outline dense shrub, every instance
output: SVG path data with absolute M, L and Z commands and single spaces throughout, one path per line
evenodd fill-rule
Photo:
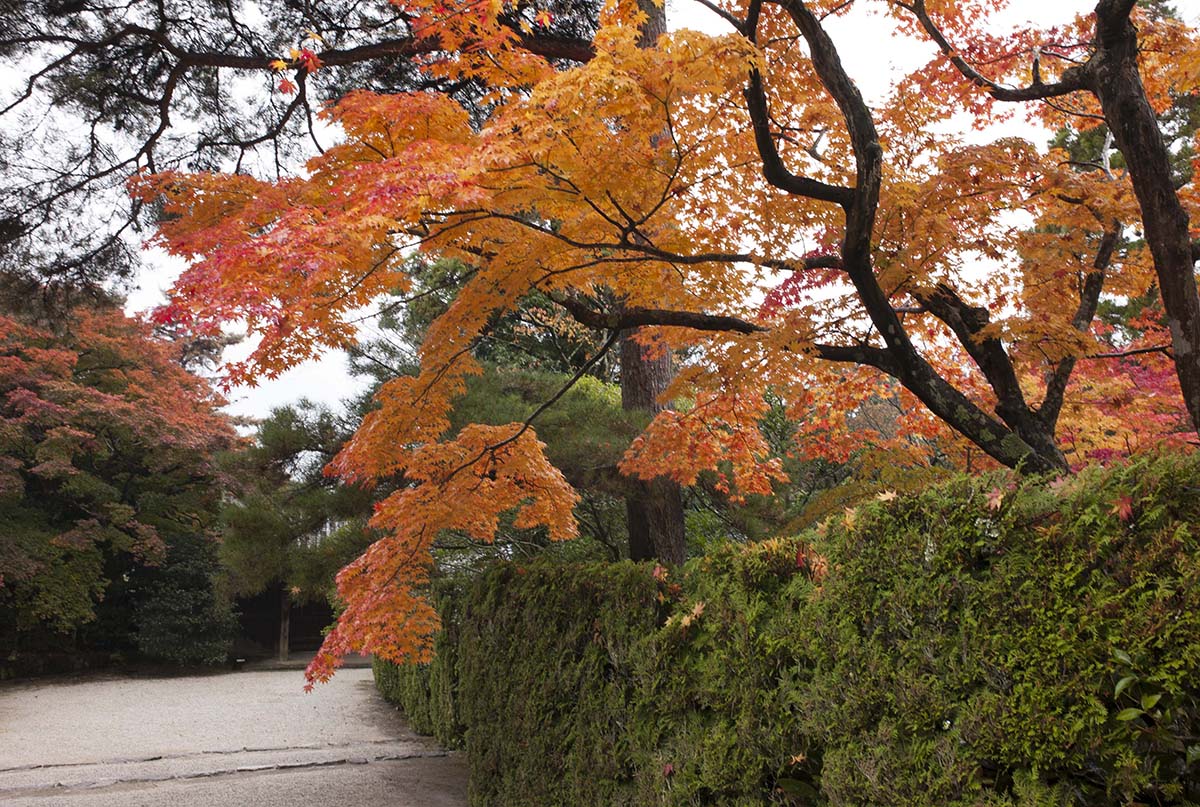
M 562 566 L 536 562 L 528 565 L 505 564 L 484 575 L 470 590 L 460 632 L 459 702 L 470 766 L 470 795 L 472 804 L 632 805 L 632 783 L 636 768 L 630 710 L 634 686 L 632 673 L 636 648 L 659 622 L 658 586 L 647 567 L 629 563 Z
M 1195 458 L 1160 457 L 1058 483 L 969 478 L 910 498 L 883 497 L 801 539 L 729 547 L 668 574 L 644 565 L 501 565 L 470 585 L 458 620 L 457 664 L 443 665 L 441 675 L 457 674 L 457 702 L 471 759 L 471 797 L 476 805 L 750 805 L 766 804 L 893 805 L 1186 805 L 1200 803 L 1200 497 Z
M 444 746 L 458 749 L 464 742 L 464 728 L 458 712 L 458 653 L 459 630 L 464 602 L 462 588 L 447 580 L 440 580 L 434 595 L 435 602 L 443 627 L 435 639 L 433 660 L 429 663 L 398 665 L 376 659 L 372 660 L 375 683 L 385 700 L 397 706 L 404 714 L 411 728 L 418 733 L 433 736 Z
M 814 668 L 803 711 L 804 728 L 824 747 L 823 790 L 831 804 L 1182 804 L 1200 801 L 1200 537 L 1200 499 L 1196 459 L 1164 457 L 1049 485 L 1029 481 L 1012 490 L 985 480 L 967 480 L 917 496 L 861 508 L 854 519 L 831 522 L 822 546 L 834 571 L 806 610 L 803 637 Z

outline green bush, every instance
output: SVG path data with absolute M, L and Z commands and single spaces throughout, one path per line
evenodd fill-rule
M 1200 805 L 1200 460 L 1166 455 L 1060 482 L 966 478 L 915 497 L 875 501 L 803 538 L 725 548 L 669 573 L 638 564 L 501 564 L 464 588 L 448 620 L 443 661 L 428 670 L 378 671 L 381 686 L 407 692 L 414 719 L 433 724 L 457 707 L 471 764 L 471 803 L 479 805 L 1009 805 Z M 434 679 L 450 697 L 434 699 Z
M 458 714 L 457 697 L 458 634 L 463 602 L 461 589 L 448 579 L 437 583 L 434 599 L 443 626 L 434 642 L 434 659 L 430 663 L 398 665 L 375 658 L 372 662 L 375 684 L 385 700 L 397 706 L 404 714 L 411 728 L 419 734 L 432 735 L 445 747 L 454 748 L 462 747 L 464 729 Z
M 1197 460 L 1166 456 L 1106 471 L 1092 471 L 1065 483 L 1024 482 L 1011 491 L 995 480 L 967 479 L 914 497 L 862 507 L 852 522 L 832 521 L 821 546 L 833 571 L 812 604 L 804 609 L 802 639 L 814 669 L 802 708 L 804 730 L 825 748 L 821 787 L 831 805 L 1118 804 L 1188 804 L 1200 801 L 1200 639 L 1200 493 Z

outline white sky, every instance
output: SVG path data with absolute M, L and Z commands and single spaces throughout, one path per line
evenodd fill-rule
M 893 79 L 919 67 L 933 55 L 933 46 L 925 41 L 893 38 L 893 22 L 871 10 L 879 5 L 859 2 L 847 16 L 828 22 L 828 30 L 838 46 L 845 66 L 871 104 L 884 98 Z M 273 408 L 291 403 L 304 397 L 333 406 L 363 390 L 364 385 L 350 376 L 345 356 L 340 353 L 296 367 L 275 380 L 265 380 L 253 388 L 240 387 L 230 391 L 227 411 L 238 416 L 263 417 Z M 1090 13 L 1096 0 L 1010 0 L 1008 10 L 998 19 L 1002 25 L 1014 27 L 1035 23 L 1040 26 L 1068 22 L 1078 13 Z M 137 289 L 130 294 L 126 309 L 140 312 L 165 300 L 165 292 L 182 267 L 182 262 L 152 250 Z M 668 0 L 668 17 L 670 29 L 689 28 L 715 33 L 727 30 L 722 20 L 692 0 Z M 991 133 L 996 136 L 1020 135 L 1041 146 L 1049 139 L 1049 133 L 1026 124 L 1010 124 Z M 1200 0 L 1176 0 L 1175 6 L 1189 23 L 1200 26 Z M 229 349 L 227 358 L 234 360 L 244 357 L 249 349 L 244 345 Z

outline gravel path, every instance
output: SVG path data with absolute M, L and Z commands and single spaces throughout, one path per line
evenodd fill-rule
M 95 678 L 0 687 L 0 804 L 16 807 L 159 807 L 189 807 L 370 804 L 403 807 L 461 807 L 466 804 L 464 761 L 413 735 L 375 691 L 369 669 L 346 669 L 312 694 L 302 692 L 302 674 L 293 670 L 243 672 L 172 678 Z

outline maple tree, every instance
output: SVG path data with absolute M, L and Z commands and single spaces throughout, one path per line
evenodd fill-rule
M 823 21 L 851 4 L 784 0 L 707 5 L 733 29 L 720 37 L 679 30 L 644 43 L 645 8 L 615 1 L 604 8 L 588 59 L 560 71 L 501 18 L 507 6 L 463 3 L 405 3 L 417 37 L 449 55 L 422 64 L 432 77 L 478 80 L 493 111 L 482 124 L 445 94 L 350 92 L 323 113 L 345 133 L 342 142 L 309 161 L 305 175 L 270 181 L 245 175 L 163 173 L 138 180 L 141 199 L 164 199 L 163 241 L 192 260 L 163 316 L 210 333 L 226 320 L 245 320 L 262 339 L 250 358 L 230 369 L 234 381 L 271 373 L 353 340 L 352 318 L 382 293 L 411 288 L 406 256 L 413 248 L 477 267 L 447 310 L 428 327 L 417 374 L 385 383 L 373 411 L 329 468 L 354 482 L 402 475 L 410 483 L 381 503 L 372 524 L 391 533 L 338 576 L 347 610 L 309 673 L 325 678 L 340 653 L 355 648 L 393 658 L 422 653 L 436 617 L 420 597 L 436 532 L 453 528 L 487 540 L 506 510 L 557 539 L 572 536 L 574 492 L 543 455 L 533 421 L 465 427 L 446 440 L 451 405 L 479 369 L 470 348 L 498 316 L 535 291 L 581 323 L 609 334 L 593 361 L 636 327 L 638 348 L 655 356 L 686 348 L 698 356 L 657 400 L 687 399 L 689 407 L 661 412 L 622 462 L 626 474 L 687 484 L 714 468 L 729 495 L 769 494 L 783 473 L 759 428 L 770 388 L 798 415 L 824 411 L 829 434 L 844 435 L 856 401 L 889 394 L 901 400 L 901 439 L 967 441 L 996 463 L 1034 472 L 1068 469 L 1059 421 L 1092 452 L 1105 450 L 1109 424 L 1088 422 L 1087 394 L 1119 404 L 1108 386 L 1078 381 L 1145 366 L 1136 350 L 1105 344 L 1095 318 L 1103 294 L 1134 298 L 1158 287 L 1172 338 L 1170 354 L 1194 417 L 1189 298 L 1195 296 L 1186 208 L 1195 203 L 1195 183 L 1171 184 L 1169 148 L 1154 116 L 1193 89 L 1200 53 L 1193 30 L 1168 16 L 1136 14 L 1135 3 L 1102 2 L 1066 30 L 988 33 L 989 14 L 1001 3 L 878 3 L 900 29 L 931 41 L 934 59 L 897 83 L 880 109 L 870 108 L 845 70 Z M 984 126 L 1005 102 L 1042 101 L 1026 111 L 1051 125 L 1088 129 L 1103 114 L 1125 162 L 1079 171 L 1061 149 L 1044 153 L 1015 137 L 971 143 L 942 125 L 965 113 Z M 1174 431 L 1179 413 L 1166 406 L 1164 431 Z
M 476 122 L 485 119 L 491 107 L 481 75 L 439 75 L 422 68 L 432 59 L 447 58 L 441 42 L 418 31 L 427 20 L 395 5 L 334 2 L 313 6 L 269 1 L 249 9 L 226 3 L 198 16 L 192 3 L 137 1 L 118 7 L 82 0 L 69 4 L 16 3 L 10 10 L 8 24 L 0 36 L 0 50 L 22 64 L 23 79 L 0 104 L 0 117 L 17 136 L 6 138 L 0 128 L 0 159 L 5 167 L 0 205 L 0 269 L 8 274 L 29 274 L 56 284 L 89 283 L 134 272 L 140 264 L 127 233 L 157 212 L 157 205 L 127 207 L 111 194 L 129 172 L 143 166 L 153 170 L 181 166 L 193 170 L 223 166 L 282 172 L 305 146 L 320 149 L 326 134 L 313 124 L 320 106 L 355 86 L 390 92 L 417 89 L 438 90 L 462 102 Z M 500 28 L 558 66 L 590 58 L 598 4 L 576 0 L 543 0 L 537 5 L 496 9 Z M 635 511 L 635 520 L 649 527 L 638 554 L 653 554 L 654 532 L 671 529 L 667 549 L 678 555 L 682 545 L 679 513 L 650 525 Z M 269 75 L 278 92 L 247 93 L 239 76 Z M 653 408 L 656 389 L 631 398 L 630 407 Z M 631 498 L 643 482 L 630 480 L 631 507 L 645 509 Z M 622 383 L 652 379 L 644 373 L 629 373 Z M 321 81 L 308 80 L 319 69 Z
M 233 621 L 227 602 L 216 592 L 216 512 L 224 487 L 213 454 L 234 447 L 237 438 L 206 381 L 181 368 L 175 346 L 153 338 L 147 325 L 125 317 L 111 301 L 75 305 L 66 317 L 59 313 L 52 324 L 35 313 L 6 306 L 0 318 L 0 580 L 0 606 L 8 640 L 78 631 L 109 635 L 120 646 L 132 640 L 148 655 L 185 661 L 222 659 Z

